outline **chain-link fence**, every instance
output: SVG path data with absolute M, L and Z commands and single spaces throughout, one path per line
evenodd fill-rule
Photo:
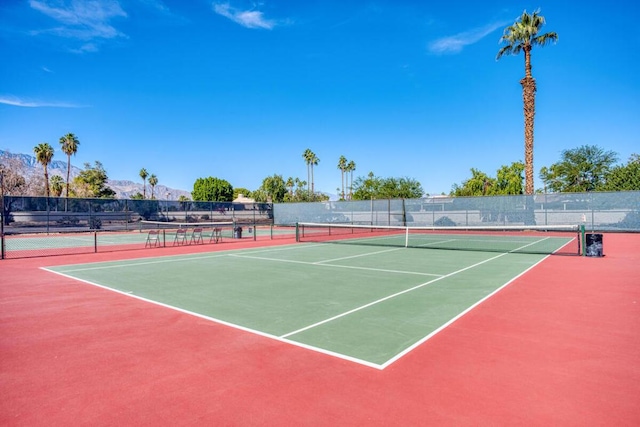
M 420 199 L 405 199 L 278 204 L 274 205 L 274 216 L 275 224 L 293 224 L 297 222 L 342 223 L 370 225 L 433 226 L 453 226 L 468 227 L 472 226 L 529 225 L 584 225 L 588 231 L 615 231 L 640 232 L 640 191 L 634 192 L 537 194 L 532 196 L 506 196 L 460 197 L 437 196 Z
M 1 258 L 37 256 L 66 253 L 96 252 L 101 248 L 115 249 L 144 245 L 146 236 L 141 225 L 143 221 L 161 221 L 169 224 L 232 223 L 237 227 L 245 229 L 245 237 L 250 237 L 258 227 L 270 227 L 273 223 L 273 209 L 270 203 L 195 202 L 189 201 L 108 199 L 56 198 L 3 196 L 1 200 Z M 123 233 L 129 235 L 123 239 Z M 272 229 L 268 234 L 273 235 Z
M 226 222 L 233 221 L 246 224 L 272 224 L 272 205 L 268 203 L 197 202 L 188 201 L 184 202 L 164 200 L 100 199 L 25 197 L 4 196 L 4 234 L 13 234 L 29 232 L 56 231 L 107 230 L 124 230 L 135 229 L 141 220 L 187 223 L 204 222 Z
M 291 230 L 286 228 L 299 222 L 339 223 L 375 225 L 430 226 L 458 226 L 462 227 L 508 225 L 584 225 L 588 231 L 640 232 L 640 191 L 633 192 L 536 194 L 531 196 L 458 197 L 439 196 L 420 199 L 405 199 L 303 203 L 243 203 L 148 200 L 58 198 L 3 196 L 2 201 L 1 242 L 2 258 L 17 256 L 38 256 L 64 253 L 93 252 L 145 246 L 147 236 L 140 225 L 144 221 L 163 221 L 169 223 L 233 223 L 235 227 L 245 227 L 244 237 L 255 237 L 262 230 L 266 238 L 290 237 Z M 129 235 L 123 242 L 122 233 Z M 13 237 L 25 237 L 8 242 Z M 259 229 L 265 226 L 269 231 Z

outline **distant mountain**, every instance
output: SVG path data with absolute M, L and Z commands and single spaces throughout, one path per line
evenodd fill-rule
M 118 198 L 125 199 L 129 199 L 134 195 L 138 193 L 143 194 L 143 186 L 141 183 L 137 183 L 127 180 L 109 180 L 108 182 L 108 186 L 116 192 Z M 175 189 L 159 184 L 154 187 L 154 197 L 159 200 L 177 200 L 181 195 L 191 199 L 191 193 L 188 191 Z M 151 197 L 151 188 L 147 183 L 147 189 L 146 193 L 147 197 Z
M 116 192 L 116 197 L 120 199 L 127 199 L 138 193 L 143 194 L 143 184 L 134 182 L 127 180 L 119 180 L 109 179 L 106 184 Z M 0 157 L 6 156 L 19 159 L 25 169 L 27 176 L 42 174 L 42 167 L 37 161 L 35 156 L 18 153 L 18 154 L 0 150 Z M 163 200 L 177 200 L 181 195 L 186 197 L 191 198 L 191 193 L 185 190 L 175 189 L 159 184 L 154 187 L 154 195 L 156 199 Z M 61 175 L 66 181 L 67 171 L 67 161 L 54 160 L 49 166 L 48 169 L 50 175 Z M 71 164 L 70 178 L 71 180 L 77 176 L 83 170 Z M 151 197 L 151 188 L 147 183 L 147 196 Z

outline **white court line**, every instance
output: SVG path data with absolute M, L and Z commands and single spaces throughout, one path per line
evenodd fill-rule
M 313 328 L 343 317 L 380 303 L 385 301 L 434 283 L 444 279 L 476 267 L 509 254 L 514 251 L 509 251 L 511 252 L 502 253 L 498 255 L 461 269 L 413 287 L 382 298 L 340 314 L 297 330 L 281 335 L 282 339 Z M 548 237 L 535 242 L 532 242 L 519 248 L 514 250 L 519 250 L 547 239 Z
M 149 259 L 138 259 L 123 261 L 106 261 L 90 263 L 65 265 L 52 267 L 53 268 L 60 268 L 76 266 L 80 267 L 84 265 L 91 265 L 94 267 L 76 268 L 64 271 L 68 272 L 85 271 L 102 269 L 117 268 L 133 267 L 141 265 L 147 265 L 204 259 L 218 258 L 230 255 L 236 251 L 252 253 L 273 252 L 284 250 L 292 249 L 296 250 L 317 247 L 317 245 L 304 245 L 296 244 L 294 245 L 286 245 L 275 247 L 271 249 L 266 249 L 254 251 L 246 248 L 238 249 L 231 249 L 205 254 L 195 254 L 190 256 L 182 255 L 168 255 L 160 256 Z M 48 268 L 40 267 L 45 270 Z
M 382 370 L 445 328 L 456 320 L 515 280 L 548 257 L 544 258 L 497 289 L 492 293 L 476 303 L 446 323 L 436 330 L 384 363 L 379 364 L 295 341 L 286 338 L 295 334 L 354 312 L 383 301 L 433 283 L 461 272 L 491 261 L 531 245 L 536 244 L 549 238 L 547 237 L 509 252 L 503 253 L 483 261 L 435 279 L 412 288 L 383 298 L 363 306 L 295 331 L 279 336 L 245 327 L 219 319 L 173 306 L 132 294 L 131 291 L 122 291 L 63 273 L 44 267 L 39 267 L 43 270 L 127 296 L 150 303 L 237 329 L 252 333 L 278 341 L 370 367 Z M 203 259 L 227 255 L 244 257 L 240 255 L 227 253 L 211 256 L 186 258 L 188 260 Z M 174 256 L 167 256 L 165 261 L 170 262 L 184 260 L 186 259 Z M 123 267 L 147 264 L 143 263 L 122 265 Z M 294 248 L 298 245 L 286 245 Z M 68 271 L 82 271 L 78 269 Z M 331 266 L 335 268 L 344 266 Z M 329 267 L 330 265 L 318 264 Z M 274 261 L 283 261 L 275 259 Z
M 319 261 L 312 263 L 315 264 L 320 264 L 327 263 L 349 259 L 368 256 L 373 255 L 395 251 L 405 248 L 402 248 L 398 247 L 398 248 L 389 249 L 361 254 L 349 256 L 342 257 L 333 259 Z
M 501 254 L 464 268 L 423 283 L 408 289 L 384 297 L 348 311 L 297 330 L 283 335 L 281 337 L 285 338 L 332 321 L 372 306 L 396 297 L 423 287 L 473 268 L 503 256 L 508 253 L 503 253 Z
M 324 349 L 284 338 L 258 330 L 253 329 L 199 313 L 191 311 L 150 299 L 133 294 L 132 291 L 122 291 L 84 279 L 82 279 L 43 267 L 41 267 L 43 270 L 68 278 L 136 299 L 159 306 L 180 312 L 189 315 L 207 320 L 236 329 L 251 333 L 291 345 L 331 356 L 377 369 L 381 369 L 381 365 L 368 361 L 329 350 Z
M 228 254 L 228 256 L 233 257 L 278 262 L 299 264 L 308 265 L 331 268 L 355 269 L 357 270 L 374 271 L 392 273 L 413 275 L 442 277 L 442 275 L 438 274 L 417 272 L 401 270 L 383 269 L 368 267 L 351 266 L 335 264 L 328 264 L 324 263 L 281 259 L 274 258 L 260 257 L 238 254 Z
M 443 330 L 463 316 L 491 297 L 542 262 L 551 255 L 548 255 L 543 258 L 519 274 L 508 281 L 503 285 L 499 287 L 492 292 L 469 307 L 436 329 L 426 336 L 385 362 L 380 365 L 380 369 L 384 369 L 410 352 Z
M 207 259 L 226 256 L 228 254 L 217 254 L 219 255 L 214 255 L 195 257 L 178 257 L 172 256 L 164 257 L 161 259 L 155 259 L 147 261 L 124 263 L 114 263 L 114 261 L 107 261 L 96 266 L 79 268 L 65 270 L 64 273 L 83 271 L 88 271 L 105 269 L 118 268 L 135 267 L 145 265 L 149 265 L 185 261 L 190 261 L 202 259 Z M 45 267 L 40 267 L 46 270 L 49 270 Z M 111 263 L 108 265 L 103 265 L 106 263 Z M 58 266 L 51 268 L 59 268 Z M 65 267 L 64 265 L 59 267 Z

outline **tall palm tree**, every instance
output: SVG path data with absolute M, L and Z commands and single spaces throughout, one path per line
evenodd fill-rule
M 285 185 L 289 188 L 289 195 L 291 199 L 293 197 L 293 193 L 294 181 L 293 177 L 289 177 L 287 180 Z
M 356 165 L 354 161 L 352 159 L 347 165 L 347 169 L 346 169 L 350 174 L 350 183 L 348 187 L 349 187 L 349 199 L 353 198 L 352 197 L 353 177 L 353 173 L 356 169 Z
M 311 169 L 311 195 L 315 195 L 314 181 L 314 177 L 313 170 L 314 166 L 317 166 L 320 160 L 316 155 L 316 154 L 311 151 L 310 150 L 310 155 L 309 162 Z
M 146 199 L 146 178 L 148 177 L 148 173 L 145 168 L 142 168 L 139 173 L 139 175 L 143 180 L 143 199 Z
M 310 195 L 311 189 L 310 184 L 311 186 L 310 171 L 310 166 L 311 162 L 312 152 L 311 150 L 307 148 L 303 153 L 302 156 L 307 166 L 307 170 L 308 180 L 307 178 L 308 187 L 307 191 Z
M 341 172 L 341 199 L 345 200 L 345 183 L 344 176 L 347 169 L 348 162 L 345 156 L 341 155 L 337 166 L 338 168 Z
M 154 199 L 154 189 L 158 182 L 158 179 L 155 174 L 151 174 L 149 177 L 149 184 L 151 187 L 151 199 Z
M 70 157 L 76 154 L 80 143 L 76 136 L 72 133 L 69 133 L 61 137 L 59 141 L 62 147 L 62 151 L 67 155 L 68 161 L 67 166 L 66 189 L 66 197 L 69 198 L 70 169 Z
M 525 67 L 525 76 L 520 82 L 523 88 L 524 116 L 525 160 L 525 194 L 532 195 L 534 191 L 533 152 L 534 134 L 535 99 L 536 83 L 531 72 L 531 51 L 534 46 L 544 46 L 559 39 L 557 33 L 551 32 L 539 35 L 540 30 L 545 23 L 545 18 L 539 14 L 539 9 L 529 15 L 525 10 L 515 23 L 505 29 L 500 41 L 506 44 L 497 52 L 496 61 L 505 55 L 516 55 L 524 51 Z
M 54 155 L 54 149 L 48 143 L 44 142 L 37 145 L 34 149 L 34 153 L 38 162 L 43 165 L 45 182 L 46 196 L 48 199 L 50 195 L 49 187 L 48 166 L 51 162 Z

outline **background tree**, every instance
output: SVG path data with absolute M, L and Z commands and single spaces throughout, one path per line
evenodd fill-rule
M 295 181 L 293 177 L 289 177 L 286 182 L 285 184 L 288 189 L 289 189 L 288 194 L 289 194 L 289 198 L 290 200 L 293 196 L 293 189 L 296 181 Z
M 597 191 L 605 189 L 606 178 L 617 159 L 617 154 L 612 151 L 605 151 L 596 145 L 584 145 L 577 148 L 563 151 L 561 160 L 548 168 L 543 166 L 540 171 L 540 177 L 545 184 L 545 188 L 553 192 L 578 192 Z
M 604 184 L 603 190 L 608 191 L 636 191 L 640 190 L 640 155 L 636 154 L 632 154 L 629 159 L 627 164 L 613 167 L 607 175 Z
M 16 157 L 12 157 L 8 152 L 3 152 L 0 156 L 0 174 L 2 174 L 2 196 L 18 196 L 26 193 L 27 182 L 24 176 L 24 164 Z M 3 198 L 2 206 L 4 211 L 2 216 L 5 225 L 9 225 L 11 221 L 11 212 L 14 199 L 10 197 Z
M 524 112 L 525 160 L 525 194 L 531 195 L 534 191 L 533 155 L 535 103 L 536 82 L 531 73 L 531 51 L 534 46 L 544 46 L 559 39 L 555 31 L 539 35 L 539 32 L 545 23 L 545 18 L 539 14 L 539 9 L 532 14 L 528 14 L 525 10 L 515 23 L 505 29 L 500 41 L 506 44 L 498 52 L 496 59 L 500 59 L 504 55 L 516 55 L 524 51 L 525 67 L 525 76 L 520 82 L 523 89 Z
M 53 175 L 50 180 L 51 184 L 51 189 L 55 197 L 60 197 L 65 186 L 65 183 L 63 179 L 60 175 Z M 67 194 L 68 196 L 68 192 L 67 190 Z M 68 189 L 68 184 L 67 187 Z
M 372 171 L 365 177 L 357 177 L 354 184 L 353 200 L 368 200 L 375 199 L 378 193 L 378 188 L 380 184 L 380 178 L 377 178 Z
M 192 193 L 191 192 L 193 201 L 210 201 L 231 202 L 233 199 L 233 187 L 228 181 L 213 177 L 209 177 L 205 178 L 199 178 L 195 181 Z
M 151 188 L 151 199 L 155 199 L 154 194 L 154 189 L 158 182 L 158 179 L 155 174 L 151 174 L 149 177 L 149 184 Z
M 76 154 L 80 143 L 76 136 L 72 133 L 69 133 L 60 138 L 60 142 L 62 151 L 67 155 L 67 166 L 66 189 L 66 197 L 69 197 L 70 171 L 71 167 L 70 160 L 71 156 Z
M 147 198 L 146 197 L 146 180 L 148 176 L 148 173 L 146 169 L 144 168 L 142 168 L 139 173 L 140 176 L 143 180 L 143 199 Z
M 263 181 L 261 187 L 253 193 L 257 202 L 267 202 L 280 203 L 284 201 L 287 193 L 286 183 L 281 175 L 274 174 L 273 176 L 266 177 Z
M 453 196 L 474 196 L 497 195 L 518 195 L 523 194 L 523 178 L 524 164 L 521 162 L 513 162 L 510 166 L 504 165 L 499 168 L 496 174 L 496 179 L 477 169 L 473 168 L 471 170 L 472 176 L 460 185 L 454 184 L 450 193 Z
M 245 197 L 250 198 L 252 197 L 252 191 L 246 188 L 238 187 L 237 187 L 233 189 L 233 200 L 237 199 L 241 194 Z
M 342 200 L 345 200 L 345 183 L 344 178 L 345 172 L 347 169 L 348 162 L 345 156 L 341 155 L 338 162 L 337 167 L 341 172 L 341 194 L 340 196 Z
M 73 181 L 74 185 L 73 191 L 77 197 L 114 198 L 116 194 L 114 190 L 107 186 L 108 177 L 106 171 L 100 161 L 95 161 L 93 167 L 88 163 L 84 163 L 84 168 Z
M 493 188 L 496 184 L 496 180 L 478 169 L 472 168 L 471 171 L 472 176 L 460 185 L 454 184 L 450 194 L 453 196 L 463 197 L 468 196 L 480 196 L 492 194 Z
M 384 192 L 383 195 L 387 198 L 401 198 L 410 199 L 423 197 L 424 191 L 420 183 L 414 179 L 406 177 L 402 177 L 398 178 L 387 178 L 383 180 L 382 188 Z
M 303 154 L 303 157 L 307 165 L 308 170 L 308 174 L 309 190 L 310 196 L 315 193 L 314 185 L 313 170 L 314 166 L 317 166 L 320 160 L 312 150 L 306 149 Z
M 317 166 L 320 160 L 316 155 L 315 153 L 311 152 L 310 153 L 310 159 L 309 159 L 311 170 L 311 194 L 315 196 L 314 177 L 314 166 Z
M 367 177 L 358 177 L 354 183 L 353 200 L 359 200 L 382 199 L 409 198 L 421 198 L 424 194 L 424 190 L 419 182 L 411 178 L 397 178 L 393 177 L 385 178 L 376 177 L 371 171 Z
M 295 188 L 292 192 L 292 194 L 285 197 L 285 201 L 292 202 L 297 202 L 310 201 L 310 197 L 309 192 L 304 188 L 307 186 L 307 182 L 296 177 L 294 180 Z
M 307 173 L 308 177 L 307 182 L 309 186 L 308 188 L 308 192 L 311 193 L 311 175 L 310 171 L 311 167 L 310 165 L 311 163 L 311 159 L 312 151 L 308 148 L 303 152 L 302 156 L 307 166 Z
M 34 148 L 34 152 L 36 157 L 37 162 L 43 165 L 45 186 L 45 191 L 47 199 L 50 196 L 48 170 L 48 166 L 51 162 L 54 155 L 54 151 L 52 147 L 47 143 L 40 143 Z
M 0 171 L 3 175 L 3 188 L 5 196 L 18 196 L 26 194 L 25 190 L 27 182 L 25 176 L 24 164 L 18 158 L 11 155 L 7 152 L 3 152 L 0 156 Z
M 350 182 L 348 185 L 349 192 L 348 199 L 352 199 L 353 187 L 353 173 L 356 169 L 356 165 L 354 161 L 352 160 L 350 161 L 349 161 L 347 165 L 346 172 L 348 172 L 350 176 Z
M 503 165 L 497 170 L 495 184 L 492 188 L 492 195 L 519 195 L 524 194 L 523 177 L 523 173 L 525 169 L 524 163 L 520 162 L 513 162 L 510 166 Z

